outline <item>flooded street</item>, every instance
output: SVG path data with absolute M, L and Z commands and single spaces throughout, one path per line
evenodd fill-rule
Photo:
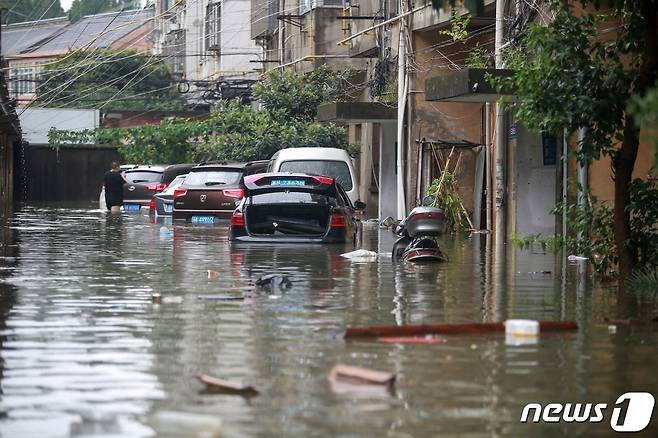
M 137 436 L 194 436 L 172 430 L 162 418 L 177 412 L 211 415 L 222 419 L 224 436 L 378 437 L 445 436 L 611 436 L 609 420 L 613 404 L 622 393 L 634 391 L 658 392 L 657 325 L 608 327 L 604 319 L 656 317 L 656 295 L 635 295 L 621 306 L 614 286 L 598 285 L 578 275 L 578 266 L 568 266 L 563 276 L 559 257 L 509 250 L 505 265 L 495 265 L 486 251 L 486 236 L 443 239 L 449 262 L 441 265 L 393 265 L 389 257 L 394 235 L 371 224 L 364 226 L 363 247 L 383 254 L 375 261 L 355 262 L 339 257 L 353 247 L 340 245 L 230 245 L 226 226 L 159 223 L 136 213 L 113 217 L 88 208 L 51 208 L 25 207 L 0 229 L 0 432 L 3 437 Z M 497 322 L 510 318 L 577 321 L 580 330 L 542 335 L 537 345 L 509 346 L 502 334 L 445 336 L 445 344 L 391 344 L 370 340 L 344 341 L 341 333 L 348 325 Z M 525 403 L 608 403 L 607 420 L 596 424 L 522 424 L 518 421 Z M 326 380 L 331 367 L 341 363 L 397 373 L 394 390 L 335 385 Z M 255 386 L 261 394 L 254 398 L 206 393 L 194 377 L 199 372 Z M 272 271 L 289 275 L 293 287 L 273 294 L 255 288 L 255 279 Z M 658 426 L 655 418 L 641 436 L 657 436 Z M 162 304 L 152 303 L 152 293 L 162 294 Z M 207 270 L 217 271 L 217 278 L 208 278 Z

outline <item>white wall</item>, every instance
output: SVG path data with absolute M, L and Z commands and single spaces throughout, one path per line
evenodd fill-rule
M 29 108 L 19 113 L 19 118 L 23 133 L 23 139 L 31 144 L 48 144 L 48 131 L 52 128 L 67 130 L 78 130 L 99 128 L 99 111 L 91 109 L 71 109 L 49 108 Z

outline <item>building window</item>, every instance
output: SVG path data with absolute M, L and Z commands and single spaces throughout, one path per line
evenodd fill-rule
M 209 3 L 206 8 L 205 29 L 205 36 L 206 50 L 220 53 L 221 33 L 221 2 Z
M 299 0 L 299 13 L 302 14 L 311 10 L 312 9 L 320 7 L 344 7 L 344 4 L 348 2 L 341 0 Z
M 27 94 L 34 94 L 36 91 L 37 80 L 39 79 L 39 73 L 43 71 L 43 67 L 38 65 L 44 62 L 39 62 L 13 66 L 10 71 L 9 78 L 9 91 L 14 98 Z

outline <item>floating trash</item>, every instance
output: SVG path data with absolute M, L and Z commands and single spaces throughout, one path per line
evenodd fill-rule
M 195 377 L 202 383 L 206 385 L 206 388 L 209 392 L 218 393 L 240 395 L 251 397 L 258 395 L 260 392 L 251 386 L 245 386 L 211 376 L 199 372 Z

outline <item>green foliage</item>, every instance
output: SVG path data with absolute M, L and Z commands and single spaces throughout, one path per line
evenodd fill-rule
M 79 52 L 64 58 L 59 62 L 49 65 L 40 77 L 35 106 L 78 108 L 102 108 L 106 110 L 132 110 L 136 111 L 179 110 L 184 109 L 184 101 L 172 85 L 173 78 L 167 66 L 157 58 L 133 51 L 117 51 L 99 50 L 92 52 Z
M 455 175 L 445 169 L 442 178 L 437 178 L 433 180 L 431 185 L 426 189 L 426 195 L 434 196 L 434 201 L 433 206 L 442 209 L 445 215 L 446 229 L 454 232 L 458 232 L 469 228 L 468 222 L 462 207 L 463 201 L 457 190 Z
M 485 69 L 493 67 L 493 56 L 491 52 L 480 46 L 475 46 L 469 53 L 466 62 L 467 67 L 472 68 Z
M 642 291 L 653 292 L 654 296 L 658 291 L 658 270 L 654 267 L 645 267 L 634 272 L 630 279 L 630 284 L 631 288 L 635 291 Z
M 122 9 L 130 10 L 131 9 L 135 9 L 140 7 L 140 0 L 74 0 L 69 11 L 69 17 L 71 21 L 75 22 L 84 16 L 89 15 L 112 11 L 118 11 Z
M 49 133 L 49 144 L 55 148 L 68 144 L 106 144 L 116 146 L 126 162 L 151 164 L 162 163 L 198 162 L 212 159 L 221 160 L 249 161 L 269 158 L 279 149 L 291 147 L 339 147 L 354 153 L 353 147 L 347 143 L 344 128 L 331 124 L 318 124 L 310 121 L 284 117 L 282 112 L 257 111 L 236 101 L 226 102 L 206 120 L 165 119 L 158 125 L 149 125 L 128 129 L 103 129 L 79 131 L 60 131 L 52 128 Z
M 453 8 L 451 12 L 452 29 L 439 31 L 439 34 L 449 36 L 453 41 L 457 41 L 461 42 L 465 41 L 468 34 L 467 28 L 471 20 L 471 15 L 461 14 L 459 9 Z
M 4 9 L 2 16 L 3 24 L 8 24 L 60 17 L 65 15 L 59 0 L 54 1 L 50 0 L 0 0 L 0 8 Z
M 254 85 L 253 90 L 254 96 L 259 99 L 265 109 L 271 112 L 288 117 L 311 120 L 316 116 L 318 104 L 340 100 L 346 97 L 350 86 L 350 80 L 354 74 L 353 70 L 333 71 L 324 65 L 305 75 L 289 72 L 272 70 L 266 75 L 265 79 Z
M 555 18 L 549 25 L 531 24 L 522 39 L 522 46 L 517 48 L 517 54 L 529 53 L 533 56 L 510 56 L 507 60 L 507 67 L 515 71 L 512 77 L 499 79 L 494 81 L 499 88 L 516 89 L 519 99 L 510 105 L 515 116 L 531 129 L 543 132 L 560 132 L 564 129 L 571 133 L 584 126 L 588 127 L 580 160 L 587 161 L 600 158 L 601 154 L 611 155 L 623 124 L 626 104 L 631 92 L 630 88 L 634 78 L 634 69 L 625 69 L 622 52 L 616 40 L 595 40 L 598 28 L 607 20 L 608 16 L 593 14 L 573 15 L 570 10 L 553 3 Z

